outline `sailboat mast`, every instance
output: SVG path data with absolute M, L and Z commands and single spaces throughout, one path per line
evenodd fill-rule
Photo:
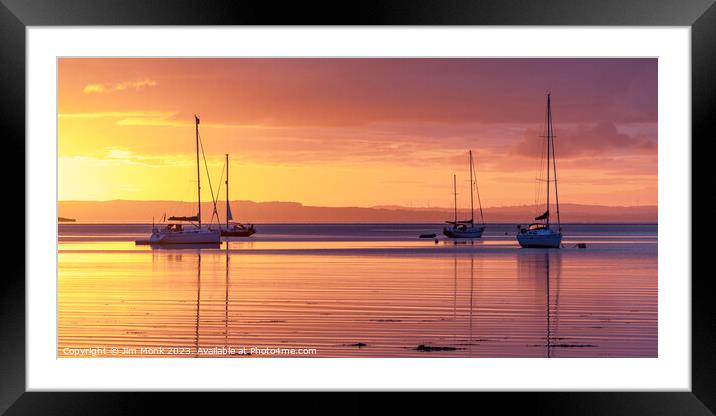
M 456 182 L 456 175 L 452 175 L 454 176 L 454 216 L 455 226 L 457 226 L 457 201 Z
M 550 99 L 551 93 L 548 93 L 547 102 L 547 160 L 547 189 L 546 196 L 547 194 L 546 203 L 546 207 L 547 215 L 546 222 L 548 228 L 550 223 L 549 206 L 550 174 L 550 157 L 551 117 L 551 103 Z
M 556 209 L 558 224 L 558 228 L 561 232 L 561 225 L 559 205 L 558 194 L 557 176 L 556 167 L 556 161 L 554 147 L 554 132 L 551 113 L 551 106 L 550 108 L 550 126 L 552 133 L 550 136 L 552 141 L 551 145 L 552 159 L 554 175 L 554 181 L 556 205 Z
M 226 218 L 226 228 L 228 231 L 229 225 L 229 209 L 230 211 L 229 204 L 229 169 L 228 154 L 225 155 L 226 173 L 226 179 L 225 183 L 226 187 L 226 214 L 225 212 Z
M 478 203 L 480 210 L 481 219 L 481 223 L 484 225 L 485 224 L 484 219 L 484 215 L 480 197 L 479 188 L 477 184 L 477 175 L 474 161 L 473 160 L 472 169 L 475 180 L 475 187 L 476 195 L 478 199 Z
M 197 184 L 198 206 L 198 212 L 197 217 L 199 229 L 201 229 L 201 203 L 200 180 L 200 173 L 199 150 L 199 139 L 198 126 L 200 122 L 199 116 L 195 115 L 195 125 L 196 147 L 196 153 L 197 175 Z
M 470 149 L 469 154 L 469 160 L 470 164 L 469 168 L 470 172 L 470 185 L 471 207 L 471 223 L 475 222 L 474 221 L 474 212 L 473 191 L 473 172 L 472 168 L 473 164 L 472 157 L 472 152 Z

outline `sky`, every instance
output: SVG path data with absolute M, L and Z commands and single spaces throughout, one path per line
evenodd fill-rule
M 474 151 L 481 201 L 484 206 L 527 205 L 536 202 L 538 160 L 542 149 L 547 93 L 551 91 L 560 202 L 606 205 L 657 205 L 657 59 L 597 59 L 365 58 L 353 59 L 231 58 L 227 59 L 63 58 L 58 63 L 58 200 L 196 200 L 194 113 L 201 117 L 200 132 L 214 194 L 224 168 L 224 154 L 230 154 L 230 196 L 231 200 L 294 201 L 308 205 L 364 207 L 390 205 L 413 207 L 451 207 L 453 203 L 452 174 L 458 175 L 458 206 L 469 205 L 468 149 Z M 209 181 L 202 163 L 202 201 L 211 200 Z

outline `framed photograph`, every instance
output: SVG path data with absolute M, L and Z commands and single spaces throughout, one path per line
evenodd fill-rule
M 716 9 L 710 2 L 581 2 L 579 8 L 568 2 L 469 2 L 446 5 L 366 5 L 349 16 L 332 10 L 324 17 L 305 9 L 270 10 L 242 3 L 2 2 L 4 123 L 10 134 L 12 172 L 25 171 L 24 191 L 11 174 L 8 204 L 25 194 L 23 262 L 3 279 L 3 299 L 2 410 L 12 414 L 146 413 L 143 397 L 128 392 L 230 391 L 470 391 L 509 410 L 527 409 L 555 413 L 611 413 L 714 414 L 713 312 L 705 277 L 692 275 L 693 251 L 705 247 L 692 240 L 692 225 L 713 201 L 692 202 L 692 190 L 695 136 L 705 136 L 713 112 Z M 170 407 L 201 409 L 190 396 L 172 395 Z M 530 398 L 504 404 L 505 395 L 487 392 L 509 392 Z M 365 411 L 369 406 L 353 395 L 351 412 Z

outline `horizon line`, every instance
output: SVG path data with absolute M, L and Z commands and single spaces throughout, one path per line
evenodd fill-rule
M 277 203 L 298 204 L 305 207 L 332 208 L 351 208 L 374 209 L 426 209 L 453 210 L 455 207 L 425 206 L 410 206 L 391 204 L 365 206 L 349 205 L 312 205 L 297 201 L 282 200 L 257 201 L 246 199 L 232 199 L 228 202 L 247 202 L 256 204 Z M 144 202 L 189 203 L 197 204 L 197 200 L 136 199 L 85 200 L 72 199 L 70 200 L 57 200 L 57 203 L 65 202 L 96 203 L 119 202 Z M 585 203 L 563 202 L 559 205 L 571 205 L 597 207 L 622 208 L 635 208 L 658 207 L 658 204 L 618 205 L 589 204 Z M 532 207 L 540 204 L 517 204 L 513 205 L 502 205 L 486 206 L 482 209 L 506 208 L 517 207 Z M 227 200 L 217 200 L 217 206 L 220 202 L 225 204 Z M 211 201 L 202 201 L 202 204 L 209 204 L 214 203 Z M 458 208 L 458 210 L 464 210 L 470 208 Z

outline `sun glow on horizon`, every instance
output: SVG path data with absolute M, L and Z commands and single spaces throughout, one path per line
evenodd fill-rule
M 557 134 L 556 145 L 561 201 L 597 205 L 657 205 L 657 177 L 656 59 L 148 59 L 62 58 L 59 65 L 58 164 L 59 200 L 196 200 L 196 168 L 193 114 L 201 115 L 200 133 L 208 167 L 202 166 L 202 200 L 209 201 L 221 185 L 220 199 L 224 198 L 222 175 L 225 153 L 230 154 L 230 199 L 236 200 L 301 202 L 305 205 L 365 207 L 383 205 L 452 207 L 453 203 L 452 174 L 458 174 L 460 206 L 468 197 L 467 150 L 474 151 L 483 206 L 529 205 L 533 204 L 539 140 L 545 109 L 545 86 L 551 86 Z

